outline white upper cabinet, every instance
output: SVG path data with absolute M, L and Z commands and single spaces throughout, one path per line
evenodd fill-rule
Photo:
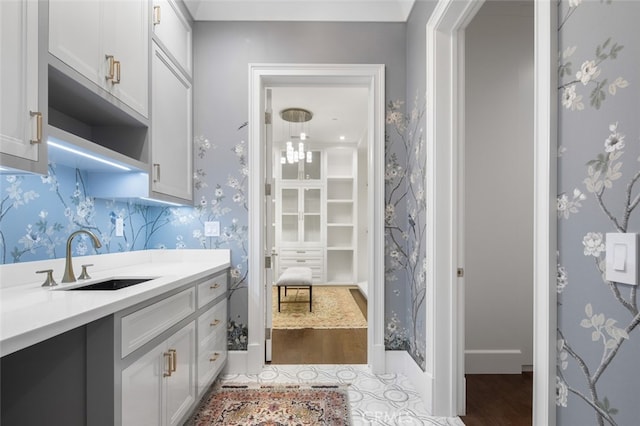
M 192 74 L 192 31 L 191 26 L 187 18 L 182 12 L 176 1 L 172 0 L 153 0 L 153 14 L 152 18 L 153 26 L 153 30 L 156 40 L 163 46 L 165 50 L 184 71 L 185 71 L 190 78 Z
M 148 81 L 149 59 L 148 55 L 149 25 L 149 4 L 144 1 L 132 0 L 114 1 L 98 0 L 90 1 L 68 0 L 49 0 L 49 51 L 56 57 L 100 88 L 108 92 L 144 117 L 148 117 Z
M 188 201 L 193 201 L 192 114 L 192 86 L 189 80 L 171 61 L 167 55 L 153 42 L 152 69 L 152 107 L 151 111 L 152 163 L 152 183 L 151 187 L 153 192 Z
M 27 0 L 15 1 L 0 1 L 0 84 L 0 154 L 0 165 L 33 172 L 46 173 L 47 167 L 46 144 L 42 143 L 44 138 L 43 131 L 44 118 L 39 103 L 42 99 L 39 93 L 40 86 L 38 82 L 39 67 L 38 54 L 38 2 Z

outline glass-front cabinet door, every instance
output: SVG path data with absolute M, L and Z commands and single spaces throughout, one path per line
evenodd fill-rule
M 313 187 L 298 184 L 294 186 L 281 186 L 277 194 L 281 199 L 276 201 L 277 226 L 276 243 L 292 246 L 311 245 L 320 245 L 322 241 L 322 190 L 320 186 Z

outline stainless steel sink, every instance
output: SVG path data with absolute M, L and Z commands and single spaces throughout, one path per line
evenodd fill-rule
M 147 282 L 155 278 L 112 278 L 105 280 L 96 282 L 80 286 L 76 286 L 71 288 L 58 288 L 61 290 L 75 291 L 98 290 L 107 290 L 105 291 L 117 290 L 128 287 Z

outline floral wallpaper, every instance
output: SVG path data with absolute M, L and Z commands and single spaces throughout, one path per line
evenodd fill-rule
M 636 425 L 640 416 L 637 394 L 640 390 L 637 363 L 640 346 L 637 286 L 608 281 L 605 275 L 605 249 L 606 233 L 640 233 L 637 208 L 640 201 L 640 128 L 637 123 L 640 110 L 640 52 L 638 41 L 637 22 L 640 17 L 640 3 L 629 1 L 599 1 L 563 0 L 559 3 L 559 77 L 558 218 L 558 273 L 557 277 L 558 309 L 556 398 L 558 425 L 596 424 L 601 425 Z
M 393 101 L 388 103 L 386 118 L 387 125 L 386 144 L 385 197 L 385 241 L 386 255 L 385 280 L 387 287 L 395 296 L 406 294 L 407 327 L 401 325 L 396 312 L 391 311 L 391 317 L 387 319 L 387 325 L 385 333 L 385 346 L 389 349 L 406 349 L 423 371 L 426 367 L 425 353 L 426 349 L 425 321 L 426 271 L 425 236 L 426 230 L 425 167 L 425 141 L 422 126 L 425 111 L 424 102 L 419 105 L 417 96 L 410 112 L 404 113 L 404 101 Z M 402 158 L 407 158 L 406 163 L 400 162 L 396 154 L 397 150 L 403 153 Z

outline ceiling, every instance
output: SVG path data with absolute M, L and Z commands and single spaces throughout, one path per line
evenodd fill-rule
M 367 121 L 368 89 L 364 87 L 316 87 L 276 87 L 272 89 L 273 133 L 274 146 L 283 145 L 288 139 L 297 143 L 298 139 L 291 139 L 290 136 L 299 134 L 300 129 L 299 125 L 291 125 L 280 117 L 280 112 L 285 109 L 294 107 L 307 109 L 312 112 L 313 118 L 305 125 L 305 129 L 308 134 L 308 143 L 312 145 L 338 143 L 358 143 L 365 134 L 367 127 Z M 344 136 L 344 141 L 340 141 L 340 136 Z
M 195 21 L 321 21 L 344 22 L 406 22 L 415 0 L 185 0 L 185 3 Z

